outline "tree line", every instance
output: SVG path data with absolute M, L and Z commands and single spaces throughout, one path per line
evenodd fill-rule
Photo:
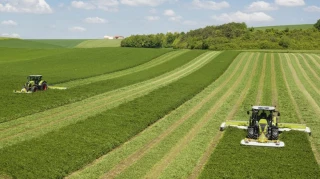
M 234 22 L 217 26 L 209 26 L 184 33 L 184 32 L 179 33 L 177 32 L 173 33 L 169 32 L 165 34 L 163 33 L 144 35 L 133 35 L 121 41 L 121 46 L 124 47 L 153 48 L 168 48 L 191 49 L 206 49 L 217 50 L 240 49 L 300 49 L 311 50 L 320 48 L 320 20 L 314 25 L 314 28 L 304 29 L 291 29 L 287 28 L 282 30 L 272 28 L 263 30 L 256 30 L 252 27 L 249 29 L 245 23 L 236 23 Z

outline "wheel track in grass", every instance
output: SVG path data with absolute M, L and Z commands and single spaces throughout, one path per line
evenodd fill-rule
M 284 69 L 284 65 L 283 63 L 284 59 L 278 54 L 280 57 L 280 63 L 282 75 L 283 79 L 285 83 L 285 85 L 288 91 L 288 94 L 295 109 L 296 117 L 297 115 L 300 122 L 301 123 L 305 124 L 305 121 L 304 121 L 302 116 L 300 112 L 299 113 L 299 108 L 297 103 L 294 98 L 292 92 L 288 83 L 287 77 L 285 72 Z M 316 147 L 313 141 L 310 141 L 312 149 L 313 152 L 317 162 L 320 166 L 320 155 L 316 148 Z M 289 65 L 289 62 L 286 55 L 288 54 L 285 54 L 285 59 L 288 63 Z
M 214 113 L 218 110 L 223 103 L 233 91 L 240 83 L 242 81 L 247 70 L 249 65 L 249 63 L 248 62 L 239 76 L 238 75 L 238 80 L 234 83 L 232 85 L 225 93 L 224 95 L 220 97 L 220 98 L 210 110 L 201 118 L 185 136 L 179 141 L 177 143 L 161 160 L 157 162 L 149 172 L 142 178 L 158 178 L 163 170 L 165 169 L 168 164 L 172 162 L 175 157 L 181 152 L 196 135 L 202 128 L 211 118 Z
M 188 50 L 176 50 L 178 51 L 169 52 L 158 57 L 152 60 L 137 66 L 119 71 L 107 74 L 92 77 L 81 79 L 75 80 L 68 82 L 56 84 L 54 85 L 60 86 L 64 86 L 70 88 L 76 87 L 82 85 L 87 85 L 96 82 L 120 77 L 131 74 L 132 73 L 139 72 L 150 68 L 161 64 L 171 60 L 176 57 L 188 52 Z
M 309 84 L 310 86 L 311 84 L 311 86 L 318 95 L 320 95 L 320 91 L 315 85 L 311 79 L 309 77 L 306 72 L 301 65 L 299 61 L 299 60 L 296 55 L 292 54 L 290 55 L 294 56 L 296 62 L 299 69 L 302 73 L 303 76 Z M 306 60 L 302 55 L 302 57 L 304 61 Z
M 49 110 L 41 113 L 34 114 L 37 115 L 48 114 L 50 112 L 57 112 L 52 115 L 48 115 L 48 117 L 36 118 L 28 122 L 23 119 L 19 121 L 17 120 L 10 122 L 4 123 L 0 125 L 0 142 L 0 148 L 32 138 L 60 128 L 81 120 L 85 120 L 88 117 L 103 111 L 107 110 L 106 107 L 117 102 L 125 102 L 125 100 L 133 100 L 134 98 L 142 96 L 153 90 L 177 80 L 193 72 L 212 60 L 212 59 L 221 52 L 208 52 L 201 55 L 196 58 L 182 67 L 168 73 L 144 82 L 133 85 L 100 95 L 75 103 L 56 108 L 53 110 Z M 47 119 L 41 124 L 38 122 L 44 119 Z M 113 101 L 108 99 L 112 98 L 116 97 Z M 34 126 L 29 127 L 32 122 Z M 16 122 L 23 122 L 17 125 Z M 11 127 L 7 124 L 13 124 Z M 30 116 L 25 117 L 30 119 Z M 13 130 L 15 127 L 17 131 Z M 137 86 L 134 88 L 131 86 Z M 52 120 L 54 121 L 47 121 Z
M 276 106 L 280 105 L 278 103 L 278 95 L 276 81 L 275 63 L 274 55 L 272 52 L 271 57 L 271 76 L 272 84 L 271 82 L 272 92 L 272 105 Z
M 316 79 L 320 81 L 320 77 L 314 70 L 310 65 L 308 62 L 309 61 L 305 58 L 306 57 L 301 54 L 299 54 L 304 61 L 308 69 L 309 71 L 310 69 L 310 71 Z
M 261 104 L 261 100 L 263 93 L 264 84 L 266 69 L 266 59 L 267 53 L 265 53 L 264 56 L 263 63 L 263 67 L 261 71 L 261 75 L 262 74 L 259 80 L 258 92 L 255 103 L 257 105 L 261 105 L 260 102 Z
M 223 134 L 222 132 L 218 132 L 208 146 L 205 152 L 201 158 L 200 157 L 200 162 L 196 165 L 191 174 L 188 178 L 190 179 L 194 179 L 198 178 L 203 168 L 209 159 L 211 155 L 214 151 L 219 141 L 223 136 Z M 253 70 L 245 87 L 242 91 L 240 95 L 240 97 L 236 102 L 231 111 L 226 118 L 226 121 L 232 120 L 234 117 L 237 111 L 239 111 L 239 108 L 245 99 L 248 93 L 250 88 L 255 74 L 256 74 L 257 70 L 257 65 L 258 60 L 255 60 L 255 64 L 254 65 Z M 265 68 L 265 64 L 264 62 L 264 66 Z
M 121 161 L 115 166 L 101 177 L 104 178 L 114 178 L 123 171 L 132 165 L 136 161 L 140 159 L 150 150 L 157 145 L 162 141 L 189 118 L 193 115 L 205 104 L 220 91 L 221 91 L 226 84 L 234 77 L 236 72 L 240 67 L 246 56 L 244 55 L 240 60 L 237 65 L 235 70 L 232 73 L 227 80 L 225 80 L 222 84 L 209 94 L 207 98 L 205 98 L 190 110 L 172 125 L 158 136 L 158 137 L 152 140 L 142 147 L 140 149 Z M 163 119 L 165 118 L 161 119 L 159 120 L 165 120 Z M 95 161 L 98 162 L 100 161 Z

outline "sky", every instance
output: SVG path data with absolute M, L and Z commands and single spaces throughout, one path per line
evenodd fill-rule
M 26 39 L 100 39 L 106 36 L 111 36 L 120 35 L 125 37 L 137 34 L 148 34 L 174 32 L 186 32 L 190 30 L 213 25 L 219 25 L 230 22 L 245 22 L 248 27 L 299 24 L 315 24 L 320 17 L 320 0 L 266 0 L 262 1 L 242 0 L 131 0 L 83 0 L 79 1 L 57 0 L 0 0 L 0 36 L 11 37 L 16 37 Z

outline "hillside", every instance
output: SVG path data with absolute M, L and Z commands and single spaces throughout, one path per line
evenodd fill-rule
M 320 33 L 316 28 L 307 25 L 289 26 L 277 26 L 277 28 L 270 27 L 250 28 L 249 29 L 245 23 L 230 23 L 217 26 L 208 26 L 204 28 L 195 29 L 188 32 L 159 34 L 141 35 L 135 35 L 128 37 L 121 42 L 121 47 L 136 47 L 151 48 L 170 47 L 182 49 L 199 49 L 222 50 L 232 50 L 261 49 L 280 49 L 303 50 L 315 50 L 319 49 Z M 283 30 L 280 28 L 286 28 Z

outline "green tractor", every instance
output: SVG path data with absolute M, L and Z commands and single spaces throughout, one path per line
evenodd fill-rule
M 25 84 L 22 88 L 21 91 L 14 91 L 14 93 L 31 93 L 35 92 L 39 90 L 43 90 L 44 91 L 48 89 L 48 86 L 46 81 L 42 80 L 42 75 L 29 75 L 27 78 L 28 81 Z
M 311 135 L 311 129 L 304 124 L 286 123 L 280 123 L 279 120 L 280 116 L 280 112 L 276 110 L 274 106 L 252 106 L 252 109 L 246 113 L 250 115 L 248 121 L 226 121 L 221 124 L 220 129 L 222 131 L 227 127 L 235 127 L 241 129 L 247 130 L 247 135 L 245 139 L 241 140 L 240 145 L 254 146 L 275 147 L 284 147 L 285 143 L 279 140 L 279 136 L 282 132 L 294 130 L 297 131 L 305 132 Z

